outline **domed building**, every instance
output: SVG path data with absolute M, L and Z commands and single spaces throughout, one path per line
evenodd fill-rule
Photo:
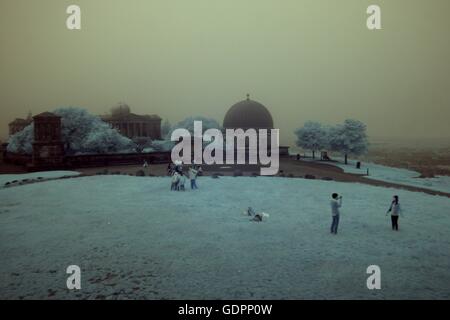
M 244 129 L 242 130 L 254 129 L 258 132 L 262 129 L 267 129 L 269 145 L 271 141 L 270 137 L 271 129 L 274 129 L 274 122 L 270 111 L 262 104 L 256 101 L 250 99 L 250 95 L 248 93 L 246 99 L 235 104 L 229 109 L 224 118 L 223 125 L 224 131 L 228 129 Z M 279 146 L 279 152 L 280 156 L 288 155 L 288 151 L 289 147 L 283 146 Z
M 247 99 L 239 102 L 233 105 L 228 111 L 225 116 L 223 123 L 223 129 L 241 129 L 245 130 L 250 129 L 267 129 L 269 130 L 274 128 L 273 118 L 267 108 L 259 102 L 251 100 L 249 95 L 247 95 Z

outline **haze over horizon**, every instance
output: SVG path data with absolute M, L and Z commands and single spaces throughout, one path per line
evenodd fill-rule
M 272 114 L 276 128 L 281 128 L 281 144 L 294 144 L 294 130 L 310 119 L 333 125 L 350 117 L 366 122 L 370 137 L 390 137 L 414 139 L 450 139 L 450 40 L 448 36 L 450 4 L 448 0 L 423 1 L 419 0 L 349 0 L 340 2 L 328 0 L 171 0 L 104 0 L 90 1 L 44 0 L 38 1 L 16 0 L 2 0 L 0 4 L 0 96 L 1 100 L 0 139 L 5 140 L 8 134 L 7 124 L 18 117 L 23 118 L 30 111 L 34 114 L 64 106 L 84 107 L 94 114 L 104 114 L 119 102 L 125 102 L 137 114 L 157 114 L 173 124 L 189 116 L 199 115 L 216 118 L 220 123 L 229 108 L 250 93 L 252 99 L 264 104 Z M 371 3 L 381 6 L 383 30 L 369 31 L 366 27 L 366 9 Z M 82 31 L 66 30 L 66 8 L 71 4 L 80 5 L 82 12 Z

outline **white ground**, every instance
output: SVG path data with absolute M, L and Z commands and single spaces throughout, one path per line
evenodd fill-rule
M 76 176 L 81 174 L 79 172 L 69 171 L 48 171 L 46 172 L 38 172 L 22 174 L 1 174 L 0 177 L 0 187 L 4 186 L 7 182 L 17 181 L 21 181 L 22 180 L 27 179 L 31 180 L 39 178 L 47 179 L 58 178 L 68 176 Z
M 369 176 L 366 178 L 399 184 L 423 188 L 450 193 L 450 176 L 437 176 L 434 178 L 419 178 L 420 173 L 418 172 L 406 169 L 389 167 L 372 163 L 362 162 L 361 169 L 356 169 L 356 160 L 349 160 L 347 166 L 342 161 L 337 163 L 335 162 L 330 162 L 328 163 L 342 168 L 346 173 L 365 174 L 367 173 L 367 169 L 369 169 Z
M 0 298 L 68 299 L 72 298 L 195 299 L 314 299 L 351 298 L 362 299 L 405 298 L 450 299 L 450 198 L 357 184 L 282 178 L 246 177 L 200 178 L 198 191 L 169 192 L 169 178 L 114 176 L 94 176 L 33 184 L 0 190 Z M 344 195 L 344 204 L 339 233 L 336 237 L 329 233 L 330 216 L 329 197 L 334 190 Z M 385 213 L 394 192 L 399 194 L 405 215 L 400 221 L 400 232 L 393 232 Z M 70 293 L 66 288 L 66 266 L 77 264 L 82 268 L 82 291 Z M 382 291 L 369 291 L 366 287 L 366 268 L 373 264 L 380 265 L 382 272 Z M 270 213 L 270 219 L 261 223 L 251 222 L 241 212 L 251 205 L 255 210 Z

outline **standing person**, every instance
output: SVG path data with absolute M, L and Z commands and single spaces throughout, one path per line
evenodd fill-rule
M 189 169 L 189 177 L 191 185 L 191 189 L 198 189 L 196 182 L 196 178 L 197 178 L 198 171 L 196 170 L 191 166 Z
M 173 164 L 171 163 L 169 163 L 167 167 L 167 173 L 170 177 L 172 174 L 173 168 Z
M 332 199 L 330 202 L 332 214 L 331 234 L 337 234 L 340 216 L 340 212 L 339 208 L 342 206 L 342 196 L 340 196 L 336 193 L 332 193 Z
M 147 161 L 147 160 L 144 160 L 144 162 L 143 166 L 144 170 L 147 170 L 150 175 L 149 164 Z
M 178 190 L 179 191 L 185 191 L 185 187 L 186 177 L 184 173 L 182 172 L 181 172 L 179 177 Z
M 398 231 L 398 223 L 399 215 L 402 215 L 402 212 L 399 201 L 399 196 L 397 195 L 395 195 L 389 209 L 386 214 L 386 217 L 390 212 L 391 214 L 392 230 L 394 230 Z
M 178 191 L 178 186 L 180 179 L 180 175 L 179 173 L 175 171 L 172 176 L 171 191 Z

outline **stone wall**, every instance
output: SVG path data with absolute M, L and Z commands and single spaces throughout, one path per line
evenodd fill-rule
M 28 155 L 6 152 L 4 156 L 4 162 L 17 165 L 26 166 L 28 171 L 59 170 L 63 169 L 68 170 L 72 170 L 78 168 L 98 167 L 124 165 L 142 165 L 146 161 L 151 164 L 168 163 L 171 161 L 171 152 L 134 153 L 128 154 L 105 154 L 85 155 L 65 156 L 61 164 L 53 166 L 47 164 L 42 166 L 37 165 L 33 165 L 32 156 Z

